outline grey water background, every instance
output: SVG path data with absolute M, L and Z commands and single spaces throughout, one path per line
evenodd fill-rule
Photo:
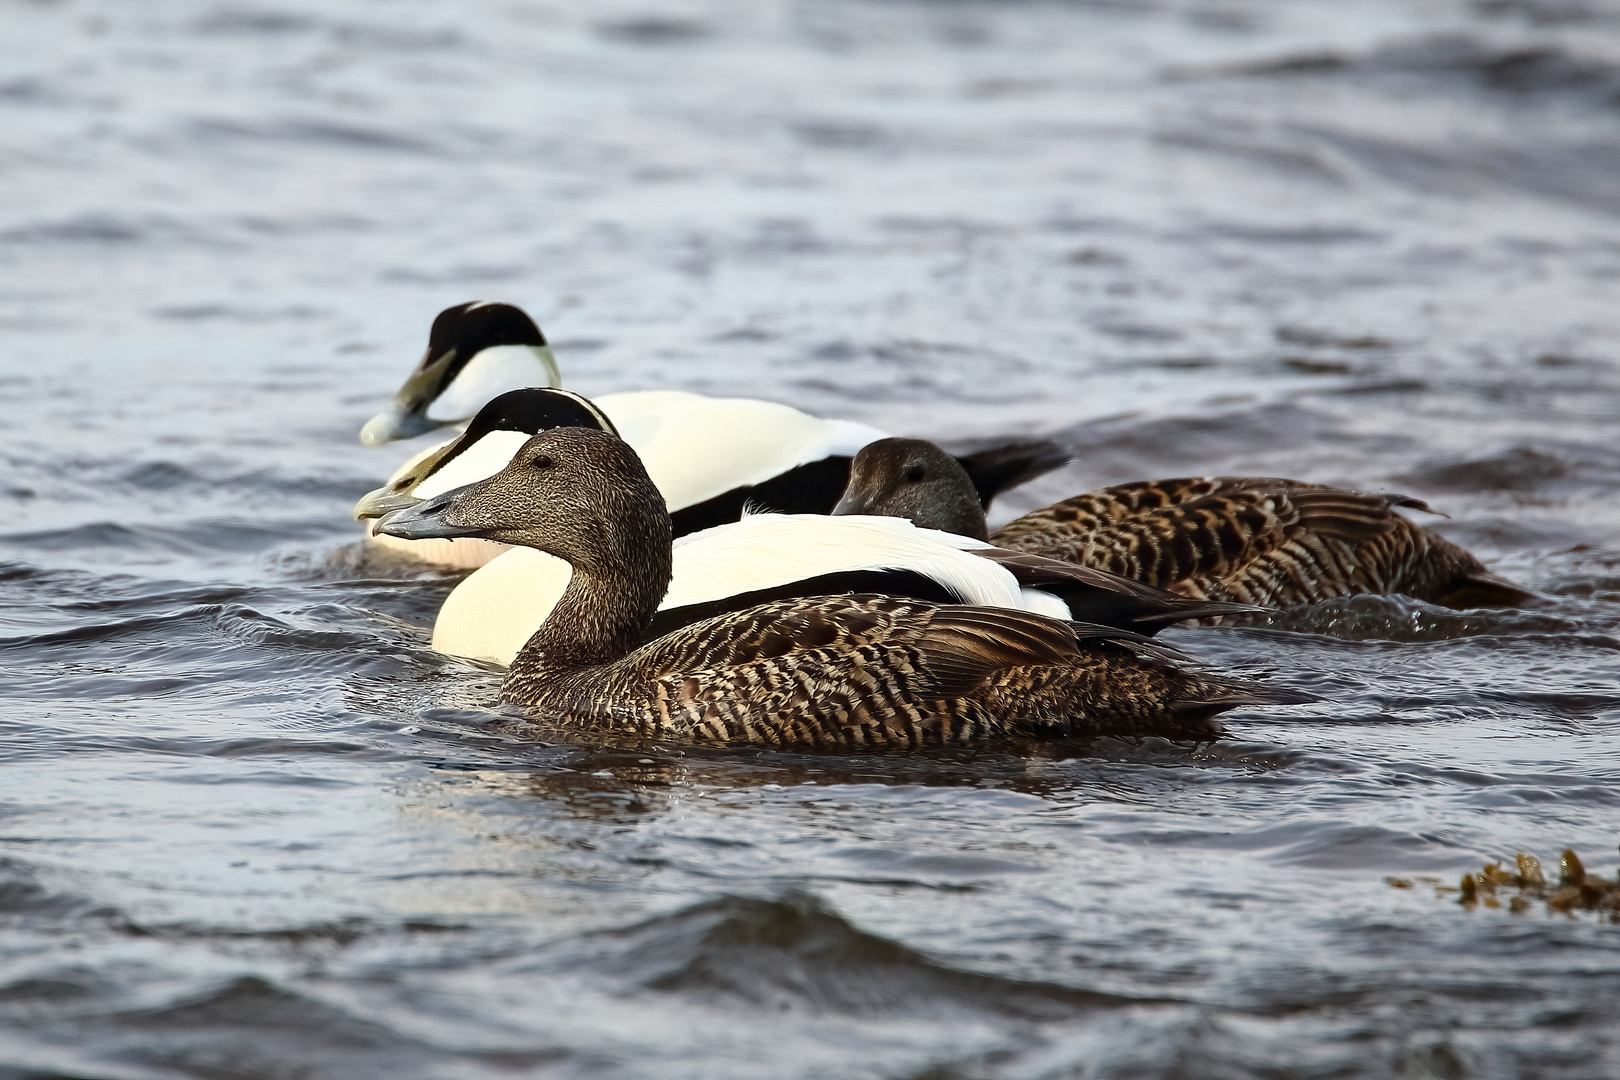
M 1620 8 L 1578 0 L 1057 2 L 354 0 L 0 2 L 0 957 L 0 1078 L 496 1078 L 1620 1077 L 1620 928 L 1591 917 L 1474 910 L 1386 876 L 1458 876 L 1487 859 L 1571 847 L 1612 875 L 1620 829 L 1620 446 Z M 434 312 L 473 297 L 523 303 L 552 335 L 569 385 L 587 393 L 663 386 L 759 397 L 948 440 L 1047 434 L 1076 446 L 1076 464 L 1004 502 L 1009 514 L 1108 481 L 1199 473 L 1276 474 L 1415 494 L 1451 516 L 1435 526 L 1552 599 L 1541 611 L 1452 613 L 1384 598 L 1338 604 L 1277 629 L 1178 629 L 1169 639 L 1221 665 L 1320 693 L 1321 706 L 1234 713 L 1231 739 L 1211 748 L 1148 742 L 857 757 L 530 745 L 490 737 L 498 677 L 428 652 L 427 627 L 452 578 L 363 558 L 347 508 L 410 450 L 362 451 L 354 435 L 418 356 Z

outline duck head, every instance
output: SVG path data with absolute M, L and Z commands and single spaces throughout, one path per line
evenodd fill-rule
M 958 460 L 931 442 L 915 439 L 885 438 L 864 446 L 852 461 L 847 488 L 832 512 L 836 516 L 859 514 L 908 518 L 916 525 L 982 540 L 988 538 L 985 513 L 973 481 Z
M 672 532 L 664 501 L 633 449 L 610 432 L 565 426 L 530 437 L 496 474 L 389 514 L 378 523 L 377 532 L 409 540 L 470 537 L 535 548 L 557 556 L 582 569 L 605 575 L 641 574 L 663 565 L 666 585 Z
M 556 387 L 560 382 L 558 368 L 547 341 L 534 321 L 518 307 L 500 302 L 477 301 L 446 308 L 434 320 L 426 353 L 396 394 L 388 408 L 368 421 L 361 430 L 360 441 L 366 446 L 378 446 L 397 439 L 408 438 L 473 417 L 484 404 L 503 391 L 534 386 Z
M 352 513 L 357 520 L 374 518 L 415 505 L 434 496 L 494 475 L 510 460 L 515 450 L 537 433 L 559 427 L 581 427 L 616 434 L 615 428 L 603 412 L 583 396 L 564 389 L 535 387 L 501 393 L 482 408 L 459 437 L 415 464 L 406 474 L 360 498 Z

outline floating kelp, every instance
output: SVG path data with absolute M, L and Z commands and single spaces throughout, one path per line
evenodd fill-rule
M 1482 905 L 1488 908 L 1506 907 L 1514 914 L 1525 913 L 1538 900 L 1543 901 L 1549 913 L 1558 912 L 1570 915 L 1581 910 L 1596 912 L 1620 924 L 1620 880 L 1612 880 L 1588 872 L 1574 850 L 1565 849 L 1559 858 L 1557 884 L 1550 883 L 1539 859 L 1524 852 L 1517 853 L 1514 869 L 1509 869 L 1500 862 L 1486 863 L 1479 872 L 1465 873 L 1456 887 L 1440 884 L 1437 878 L 1386 878 L 1386 882 L 1395 888 L 1411 888 L 1420 883 L 1433 884 L 1437 895 L 1459 894 L 1459 903 L 1470 910 Z M 1508 890 L 1518 890 L 1512 895 L 1507 895 Z

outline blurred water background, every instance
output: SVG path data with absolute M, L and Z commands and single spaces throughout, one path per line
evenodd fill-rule
M 1592 915 L 1461 907 L 1415 877 L 1456 878 L 1487 859 L 1571 847 L 1612 876 L 1620 815 L 1620 445 L 1620 7 L 1600 0 L 938 0 L 464 0 L 0 1 L 0 994 L 0 1079 L 667 1077 L 672 1078 L 1620 1077 L 1620 928 Z M 1232 740 L 1204 749 L 1153 742 L 863 758 L 527 745 L 488 737 L 499 676 L 429 653 L 426 629 L 452 578 L 362 558 L 347 508 L 408 450 L 362 451 L 355 434 L 417 358 L 438 309 L 477 297 L 523 304 L 551 335 L 570 387 L 587 393 L 662 387 L 761 397 L 947 441 L 1049 434 L 1077 447 L 1075 464 L 1004 501 L 1000 517 L 1106 482 L 1203 473 L 1282 475 L 1413 494 L 1451 515 L 1435 527 L 1553 599 L 1542 611 L 1459 613 L 1365 597 L 1271 629 L 1178 629 L 1169 639 L 1226 667 L 1322 693 L 1321 706 L 1231 715 Z

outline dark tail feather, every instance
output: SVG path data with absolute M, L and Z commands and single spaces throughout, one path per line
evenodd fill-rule
M 995 548 L 970 549 L 972 554 L 987 558 L 1011 572 L 1021 586 L 1044 590 L 1057 596 L 1070 608 L 1072 620 L 1133 629 L 1152 634 L 1175 622 L 1235 615 L 1265 614 L 1268 609 L 1239 603 L 1205 600 L 1169 593 L 1107 571 L 1032 554 Z
M 1235 681 L 1206 681 L 1201 688 L 1203 692 L 1175 702 L 1171 707 L 1182 730 L 1181 734 L 1194 739 L 1217 740 L 1225 735 L 1226 729 L 1215 717 L 1222 713 L 1241 706 L 1301 705 L 1320 701 L 1316 696 L 1293 690 Z
M 1115 646 L 1140 658 L 1167 664 L 1176 667 L 1196 666 L 1199 662 L 1195 657 L 1166 645 L 1155 642 L 1148 636 L 1108 625 L 1079 621 L 1070 621 L 1067 625 L 1071 628 L 1082 647 L 1089 645 Z
M 1176 622 L 1229 616 L 1267 614 L 1272 610 L 1259 606 L 1230 602 L 1189 600 L 1165 610 L 1134 616 L 1131 622 L 1153 626 L 1155 630 Z
M 1434 599 L 1438 604 L 1455 609 L 1533 606 L 1545 598 L 1511 581 L 1481 569 L 1459 577 L 1451 589 Z
M 1232 615 L 1264 614 L 1268 609 L 1233 603 L 1202 601 L 1165 594 L 1161 597 L 1121 595 L 1078 587 L 1049 586 L 1043 588 L 1059 597 L 1069 607 L 1072 620 L 1133 630 L 1149 637 L 1178 622 Z
M 1422 500 L 1394 493 L 1384 493 L 1387 506 L 1411 509 L 1436 516 L 1449 519 L 1450 515 L 1435 509 Z
M 973 482 L 981 503 L 987 509 L 994 498 L 1003 492 L 1063 466 L 1072 459 L 1072 451 L 1050 440 L 1038 440 L 995 447 L 956 457 Z

